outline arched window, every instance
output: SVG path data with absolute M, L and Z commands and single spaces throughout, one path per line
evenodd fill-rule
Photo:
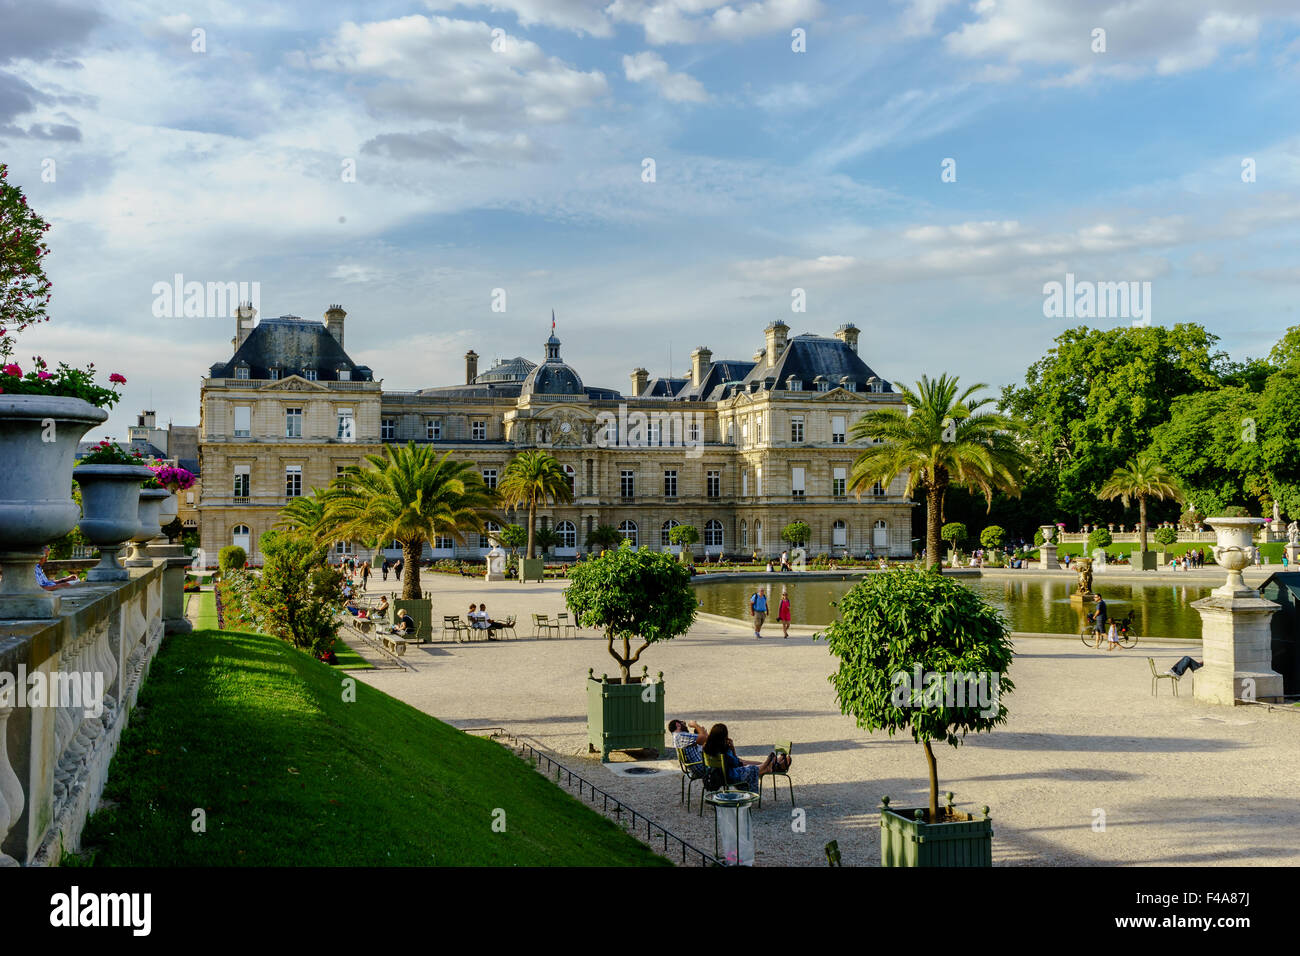
M 635 522 L 629 520 L 625 520 L 619 524 L 618 529 L 620 536 L 634 547 L 638 547 L 638 528 Z
M 832 526 L 832 546 L 843 547 L 847 546 L 847 525 L 845 521 L 841 520 L 835 520 Z
M 746 521 L 742 519 L 740 523 L 740 546 L 746 549 L 749 545 L 748 526 Z
M 248 526 L 241 524 L 234 527 L 232 534 L 232 545 L 242 548 L 250 558 L 251 534 Z
M 706 522 L 704 532 L 704 543 L 706 548 L 716 548 L 721 549 L 723 545 L 723 524 L 714 518 Z
M 571 521 L 565 520 L 556 524 L 555 530 L 560 539 L 557 548 L 568 551 L 576 551 L 577 545 L 577 534 L 576 527 Z
M 679 526 L 680 522 L 674 519 L 669 519 L 662 524 L 661 531 L 661 546 L 667 548 L 671 543 L 669 534 L 672 528 Z
M 885 520 L 878 520 L 874 522 L 873 533 L 873 550 L 887 550 L 888 546 L 888 528 Z

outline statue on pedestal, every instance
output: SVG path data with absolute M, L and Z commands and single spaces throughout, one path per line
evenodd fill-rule
M 498 545 L 494 543 L 486 558 L 485 582 L 498 581 L 504 580 L 505 566 L 505 556 Z
M 1288 545 L 1292 547 L 1300 546 L 1300 523 L 1294 520 L 1289 523 L 1286 530 Z
M 1090 596 L 1092 593 L 1093 574 L 1092 563 L 1090 559 L 1081 559 L 1078 563 L 1077 573 L 1078 575 L 1078 584 L 1077 593 L 1084 596 Z

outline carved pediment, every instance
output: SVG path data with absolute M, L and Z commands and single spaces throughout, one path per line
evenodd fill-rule
M 312 382 L 298 375 L 292 375 L 282 379 L 269 382 L 262 386 L 260 390 L 291 391 L 328 391 L 327 387 L 319 382 Z

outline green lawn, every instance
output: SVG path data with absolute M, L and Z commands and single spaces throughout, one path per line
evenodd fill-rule
M 85 863 L 122 866 L 423 865 L 671 865 L 496 743 L 469 736 L 356 680 L 354 702 L 344 702 L 345 687 L 354 680 L 272 637 L 198 629 L 165 640 L 142 691 L 137 712 L 112 763 L 104 796 L 111 805 L 91 818 L 83 839 Z M 193 832 L 197 808 L 206 811 L 206 833 Z M 494 832 L 493 819 L 504 820 L 504 832 Z
M 209 590 L 190 595 L 191 600 L 198 598 L 198 607 L 194 625 L 196 629 L 216 629 L 218 625 L 214 591 Z

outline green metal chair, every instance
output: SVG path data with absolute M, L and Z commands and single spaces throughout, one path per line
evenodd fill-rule
M 678 803 L 685 802 L 689 813 L 691 785 L 697 781 L 701 783 L 702 790 L 701 799 L 701 816 L 703 804 L 703 780 L 706 768 L 703 760 L 687 762 L 683 749 L 676 749 L 680 768 L 682 773 L 681 784 L 681 798 Z
M 772 779 L 773 787 L 773 799 L 775 799 L 777 790 L 776 776 L 784 777 L 787 781 L 792 807 L 794 804 L 794 799 L 792 782 L 788 772 L 774 769 L 768 776 Z M 792 745 L 790 741 L 774 743 L 773 748 L 778 755 L 790 756 L 792 751 Z M 764 777 L 760 777 L 760 789 L 761 791 Z
M 458 615 L 443 615 L 442 637 L 444 641 L 449 630 L 452 634 L 452 640 L 459 643 L 460 637 L 460 632 L 469 630 L 467 625 L 461 621 Z
M 515 615 L 509 615 L 504 622 L 504 626 L 502 630 L 508 630 L 513 638 L 517 639 L 516 624 L 517 619 Z
M 555 626 L 558 633 L 562 635 L 566 629 L 569 633 L 569 636 L 576 637 L 576 624 L 570 621 L 568 613 L 557 613 Z
M 833 840 L 824 846 L 829 866 L 834 867 L 842 867 L 841 858 L 841 854 L 836 840 Z
M 1160 680 L 1170 680 L 1172 687 L 1174 696 L 1178 696 L 1179 679 L 1173 675 L 1168 673 L 1161 673 L 1157 671 L 1156 666 L 1152 657 L 1147 658 L 1152 674 L 1152 692 L 1153 696 L 1158 696 L 1158 688 Z
M 730 783 L 727 775 L 725 759 L 724 755 L 710 755 L 702 752 L 703 759 L 707 773 L 708 769 L 718 768 L 722 770 L 723 785 L 721 789 L 725 791 L 738 790 L 744 790 L 748 792 L 747 788 L 741 787 L 733 787 Z M 760 782 L 758 809 L 761 809 L 762 796 L 761 777 Z M 703 796 L 702 794 L 700 813 L 702 816 L 703 802 Z M 707 786 L 702 783 L 703 788 L 707 791 Z
M 541 636 L 541 632 L 545 631 L 548 636 L 553 632 L 559 634 L 559 627 L 557 623 L 550 621 L 548 614 L 543 614 L 533 613 L 532 616 L 534 629 L 533 636 L 536 637 Z

